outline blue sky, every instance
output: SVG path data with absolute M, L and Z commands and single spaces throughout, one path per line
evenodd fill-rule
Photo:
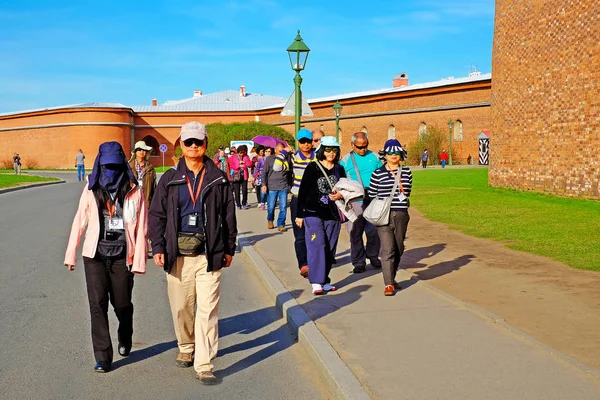
M 491 72 L 491 53 L 493 33 L 494 0 L 348 1 L 275 1 L 271 0 L 195 1 L 56 1 L 4 0 L 0 4 L 0 112 L 87 102 L 118 102 L 128 105 L 149 105 L 154 96 L 161 102 L 191 97 L 193 90 L 202 90 L 205 94 L 245 86 L 247 92 L 289 97 L 293 90 L 293 75 L 286 51 L 299 29 L 305 42 L 311 50 L 303 77 L 303 93 L 309 98 L 391 87 L 394 74 L 407 72 L 410 83 L 428 82 L 451 76 L 466 77 L 472 64 L 483 73 Z

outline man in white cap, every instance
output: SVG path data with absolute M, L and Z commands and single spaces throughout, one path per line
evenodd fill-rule
M 153 166 L 149 161 L 150 156 L 152 151 L 152 147 L 147 145 L 144 141 L 139 141 L 135 143 L 129 163 L 135 177 L 138 181 L 139 187 L 143 190 L 146 206 L 148 209 L 155 191 L 156 183 L 156 172 Z
M 166 171 L 160 180 L 149 213 L 149 231 L 155 263 L 167 272 L 168 293 L 179 350 L 175 365 L 183 368 L 194 366 L 198 379 L 204 384 L 216 384 L 217 380 L 214 374 L 212 361 L 216 357 L 218 348 L 218 311 L 220 299 L 221 268 L 230 267 L 236 246 L 237 226 L 233 193 L 226 176 L 206 154 L 208 139 L 205 125 L 195 122 L 190 122 L 183 125 L 180 135 L 183 155 L 176 168 Z

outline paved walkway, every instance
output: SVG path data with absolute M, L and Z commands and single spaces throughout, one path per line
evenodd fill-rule
M 543 347 L 535 346 L 461 304 L 438 294 L 423 283 L 410 279 L 410 274 L 404 273 L 398 277 L 404 289 L 393 297 L 383 297 L 383 280 L 379 271 L 371 269 L 362 274 L 352 274 L 347 241 L 339 241 L 337 263 L 330 275 L 339 291 L 316 298 L 312 295 L 308 281 L 299 276 L 294 253 L 292 232 L 280 233 L 266 229 L 266 212 L 254 208 L 237 214 L 240 234 L 244 235 L 315 322 L 317 326 L 373 398 L 386 399 L 545 399 L 600 399 L 600 384 L 597 379 L 555 357 Z

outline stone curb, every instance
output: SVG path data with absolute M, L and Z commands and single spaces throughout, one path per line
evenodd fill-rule
M 20 190 L 26 189 L 51 185 L 65 183 L 64 179 L 59 181 L 43 182 L 39 183 L 35 183 L 26 185 L 23 185 L 1 189 L 0 190 L 0 194 L 2 194 Z
M 463 308 L 495 324 L 509 332 L 514 337 L 524 342 L 549 354 L 560 361 L 585 373 L 596 379 L 600 379 L 600 371 L 588 366 L 571 356 L 561 352 L 541 342 L 528 334 L 506 322 L 503 318 L 489 311 L 474 304 L 466 302 L 430 285 L 421 279 L 416 275 L 403 269 L 399 269 L 398 274 L 405 280 L 410 280 L 415 281 L 415 285 L 420 285 L 446 301 Z
M 308 315 L 246 238 L 244 234 L 238 236 L 241 253 L 254 267 L 256 273 L 267 290 L 269 296 L 274 299 L 277 311 L 282 314 L 291 330 L 296 334 L 300 345 L 305 349 L 327 385 L 334 398 L 342 400 L 366 400 L 371 398 L 358 380 Z

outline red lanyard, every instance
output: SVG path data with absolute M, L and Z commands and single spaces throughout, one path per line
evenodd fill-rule
M 116 204 L 112 204 L 112 206 L 108 200 L 106 202 L 107 210 L 111 220 L 115 212 L 116 206 Z
M 401 178 L 399 181 L 399 186 L 402 193 L 405 194 L 402 184 Z M 396 179 L 396 172 L 390 169 L 387 170 L 393 175 L 394 179 Z M 401 166 L 399 167 L 400 171 L 401 171 L 402 167 Z M 401 172 L 399 173 L 401 174 Z
M 189 181 L 189 177 L 186 173 L 186 180 L 190 196 L 193 203 L 194 208 L 195 208 L 197 200 L 198 200 L 200 193 L 206 170 L 204 169 L 202 173 L 200 181 L 198 186 L 197 186 L 195 195 L 194 195 L 190 180 Z

